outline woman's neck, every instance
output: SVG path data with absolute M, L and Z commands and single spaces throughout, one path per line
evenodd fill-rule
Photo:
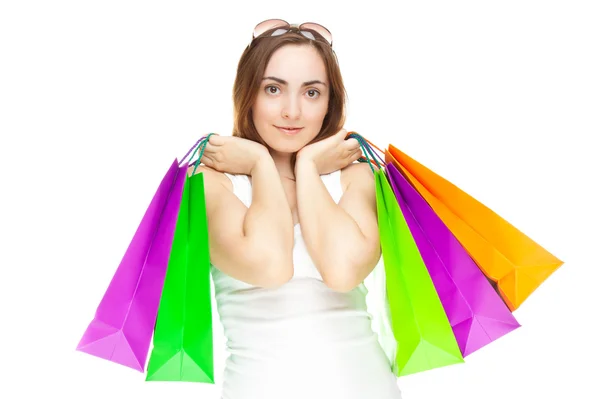
M 275 165 L 278 170 L 281 177 L 286 178 L 291 180 L 295 180 L 294 172 L 291 163 L 292 153 L 281 153 L 273 151 L 269 151 L 274 161 Z

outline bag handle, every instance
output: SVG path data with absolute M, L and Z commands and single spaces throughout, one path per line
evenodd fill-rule
M 202 137 L 196 141 L 196 142 L 187 152 L 181 159 L 179 163 L 180 167 L 185 161 L 188 156 L 192 153 L 192 156 L 190 157 L 190 161 L 194 156 L 200 145 L 204 145 L 205 148 L 207 142 L 211 135 L 215 134 L 217 133 L 209 133 L 209 134 Z M 194 163 L 191 162 L 187 165 L 190 166 Z M 194 151 L 193 153 L 191 152 Z
M 195 175 L 197 167 L 200 165 L 200 161 L 211 136 L 217 133 L 209 133 L 208 135 L 201 138 L 188 152 L 184 158 L 193 150 L 192 157 L 191 155 L 190 160 L 193 159 L 197 151 L 202 148 L 196 161 L 192 163 L 191 160 L 188 166 L 194 164 L 194 168 L 192 172 L 192 176 Z
M 382 150 L 374 144 L 367 139 L 361 136 L 361 137 L 363 141 L 367 143 L 372 147 L 376 149 L 379 153 L 384 154 L 385 154 L 385 151 Z M 351 135 L 358 135 L 360 136 L 357 132 L 352 131 L 348 133 L 347 137 Z M 381 157 L 378 158 L 381 159 Z M 383 162 L 385 163 L 384 160 Z
M 181 159 L 180 163 L 179 161 L 179 166 L 181 166 L 191 152 L 200 144 L 204 137 L 200 139 L 187 151 L 187 152 Z M 193 159 L 193 154 L 192 157 Z
M 355 132 L 350 132 L 346 138 L 354 138 L 358 141 L 360 146 L 363 151 L 364 155 L 363 157 L 359 158 L 358 162 L 368 163 L 371 168 L 372 172 L 375 173 L 375 171 L 372 164 L 376 164 L 379 170 L 383 166 L 378 162 L 377 157 L 384 166 L 386 164 L 385 160 L 381 158 L 381 156 L 374 151 L 372 145 L 380 151 L 379 149 L 359 134 Z

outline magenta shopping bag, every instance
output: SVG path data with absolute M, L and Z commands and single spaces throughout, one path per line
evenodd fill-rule
M 463 357 L 468 355 L 521 326 L 501 298 L 468 253 L 426 201 L 393 164 L 389 163 L 386 167 L 391 185 L 430 275 L 454 333 Z
M 164 280 L 166 272 L 188 165 L 183 163 L 192 150 L 198 146 L 200 139 L 180 162 L 174 161 L 163 178 L 96 311 L 95 315 L 77 346 L 77 350 L 144 372 L 155 323 Z

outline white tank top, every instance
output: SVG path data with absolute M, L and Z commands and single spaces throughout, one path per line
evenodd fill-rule
M 293 250 L 294 276 L 288 283 L 274 289 L 256 287 L 231 277 L 212 265 L 211 269 L 215 290 L 217 308 L 227 342 L 228 357 L 224 365 L 222 399 L 284 399 L 302 398 L 319 399 L 401 399 L 396 378 L 376 334 L 372 328 L 372 317 L 367 311 L 366 297 L 367 291 L 364 283 L 347 293 L 336 292 L 326 287 L 306 248 L 300 227 L 297 223 L 294 227 L 294 246 Z M 249 208 L 252 200 L 252 188 L 249 176 L 225 174 L 232 180 L 234 194 Z M 337 171 L 320 177 L 337 204 L 342 196 L 341 172 Z

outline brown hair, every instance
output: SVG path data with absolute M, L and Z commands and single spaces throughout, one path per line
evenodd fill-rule
M 328 108 L 321 130 L 309 144 L 322 140 L 333 135 L 343 128 L 346 116 L 346 103 L 347 95 L 336 56 L 331 47 L 320 35 L 314 33 L 317 40 L 308 39 L 298 32 L 293 30 L 282 35 L 271 37 L 271 33 L 277 28 L 273 28 L 257 38 L 244 50 L 239 61 L 233 89 L 234 121 L 233 136 L 248 139 L 267 146 L 260 136 L 253 123 L 251 110 L 257 96 L 268 63 L 273 53 L 278 49 L 288 44 L 313 46 L 317 50 L 324 62 L 330 84 L 330 88 Z M 293 154 L 291 162 L 294 171 L 296 154 Z

